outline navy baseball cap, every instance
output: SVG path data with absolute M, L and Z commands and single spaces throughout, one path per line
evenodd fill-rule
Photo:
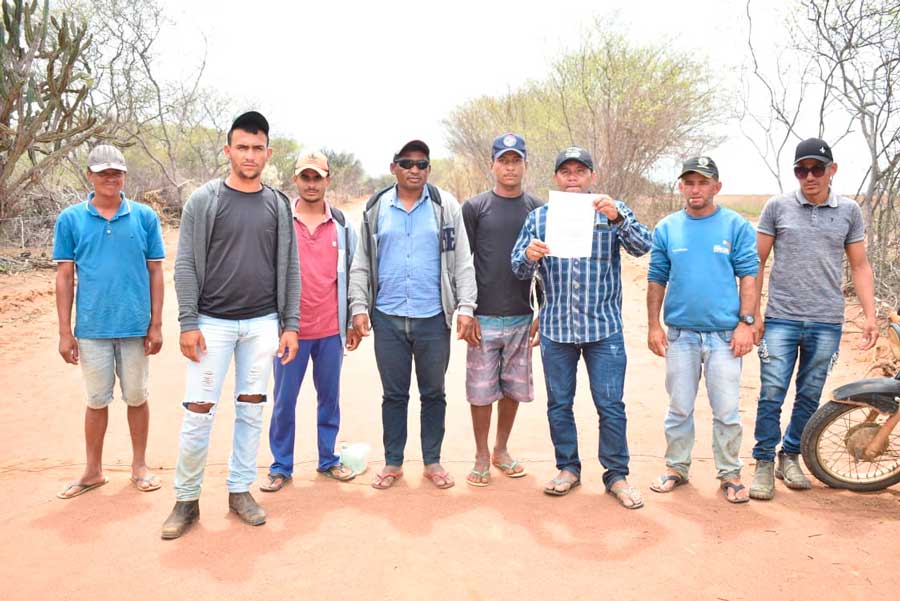
M 707 178 L 719 179 L 719 171 L 713 159 L 707 156 L 700 156 L 687 159 L 683 164 L 679 179 L 683 177 L 688 173 L 695 172 Z
M 809 138 L 799 143 L 796 147 L 794 165 L 805 159 L 815 159 L 827 165 L 833 162 L 833 157 L 831 148 L 824 140 L 817 138 Z
M 586 150 L 580 147 L 572 146 L 560 152 L 556 157 L 554 173 L 558 172 L 561 166 L 566 162 L 572 160 L 576 161 L 587 167 L 590 171 L 594 172 L 594 163 L 591 154 Z
M 525 160 L 527 152 L 524 138 L 518 134 L 512 133 L 506 133 L 495 138 L 492 145 L 492 160 L 495 160 L 503 154 L 510 151 L 519 155 Z

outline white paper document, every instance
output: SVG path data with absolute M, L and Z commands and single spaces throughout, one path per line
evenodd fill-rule
M 588 194 L 550 191 L 546 227 L 546 243 L 550 251 L 550 255 L 562 258 L 582 258 L 591 256 L 596 212 L 593 206 L 593 201 L 598 195 Z

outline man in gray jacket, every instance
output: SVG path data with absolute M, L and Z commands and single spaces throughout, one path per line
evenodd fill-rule
M 179 538 L 199 516 L 199 499 L 215 408 L 233 355 L 235 366 L 235 415 L 234 438 L 227 482 L 230 510 L 251 525 L 263 525 L 267 516 L 248 491 L 256 476 L 256 459 L 273 356 L 277 355 L 285 365 L 295 357 L 298 345 L 300 282 L 296 243 L 290 202 L 284 194 L 260 183 L 261 173 L 272 152 L 268 144 L 268 121 L 258 112 L 247 112 L 233 121 L 224 150 L 232 166 L 226 179 L 211 181 L 194 192 L 183 210 L 175 269 L 175 279 L 181 329 L 180 348 L 189 361 L 183 404 L 185 408 L 175 477 L 176 505 L 162 528 L 162 539 Z
M 371 485 L 378 489 L 390 488 L 401 476 L 407 432 L 407 413 L 412 364 L 414 360 L 421 401 L 421 444 L 426 477 L 438 488 L 445 489 L 454 485 L 454 479 L 441 467 L 440 454 L 444 431 L 446 405 L 444 379 L 449 360 L 451 316 L 458 310 L 457 337 L 475 345 L 474 311 L 477 293 L 474 268 L 459 203 L 451 194 L 427 183 L 430 170 L 429 147 L 421 140 L 411 140 L 394 155 L 390 168 L 398 183 L 375 194 L 368 202 L 364 211 L 361 237 L 350 273 L 350 303 L 354 329 L 362 336 L 368 336 L 370 325 L 374 330 L 376 360 L 383 388 L 382 414 L 385 467 Z

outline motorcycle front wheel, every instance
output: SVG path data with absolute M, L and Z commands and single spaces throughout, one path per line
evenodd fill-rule
M 815 412 L 805 427 L 801 441 L 801 452 L 808 468 L 815 477 L 830 487 L 862 492 L 878 491 L 900 482 L 900 433 L 896 430 L 891 434 L 886 449 L 878 457 L 871 461 L 864 458 L 861 453 L 863 446 L 860 441 L 870 437 L 888 416 L 876 413 L 869 407 L 851 405 L 829 401 Z

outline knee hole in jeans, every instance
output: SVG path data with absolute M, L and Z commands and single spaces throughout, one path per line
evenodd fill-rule
M 236 397 L 237 402 L 252 403 L 254 404 L 266 402 L 266 394 L 241 394 Z
M 213 407 L 213 403 L 208 403 L 190 402 L 185 404 L 185 408 L 189 411 L 196 413 L 210 413 Z

